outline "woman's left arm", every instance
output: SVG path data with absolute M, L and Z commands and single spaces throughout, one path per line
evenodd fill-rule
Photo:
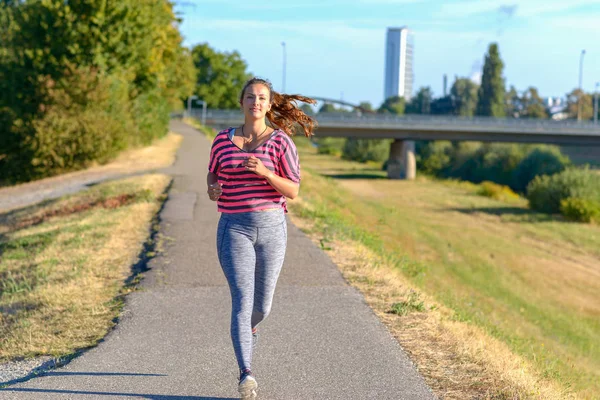
M 297 197 L 299 192 L 299 184 L 292 181 L 286 178 L 277 175 L 269 170 L 269 174 L 265 178 L 273 188 L 286 197 L 290 199 L 293 199 Z
M 277 175 L 266 167 L 264 165 L 260 159 L 254 156 L 251 156 L 243 162 L 243 164 L 247 170 L 251 171 L 267 180 L 271 186 L 281 194 L 289 199 L 293 199 L 298 196 L 299 190 L 299 184 L 288 179 Z

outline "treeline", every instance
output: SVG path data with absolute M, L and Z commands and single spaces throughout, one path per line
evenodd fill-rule
M 172 3 L 166 0 L 43 0 L 0 0 L 0 184 L 12 184 L 83 168 L 95 162 L 106 162 L 128 147 L 148 144 L 153 140 L 166 134 L 171 109 L 181 108 L 182 100 L 193 93 L 196 73 L 190 52 L 183 47 Z
M 486 195 L 511 194 L 516 197 L 515 192 L 527 197 L 532 209 L 550 213 L 560 213 L 571 219 L 585 222 L 600 221 L 600 174 L 585 167 L 576 169 L 557 146 L 494 143 L 433 141 L 417 141 L 416 145 L 417 167 L 420 172 L 440 178 L 457 179 L 484 184 L 482 188 Z M 466 78 L 456 78 L 448 95 L 434 99 L 430 88 L 422 88 L 407 104 L 402 97 L 387 98 L 376 111 L 368 102 L 360 103 L 361 109 L 375 111 L 379 113 L 400 115 L 409 114 L 452 115 L 462 117 L 480 116 L 514 118 L 549 118 L 549 108 L 540 97 L 536 88 L 532 87 L 519 94 L 513 86 L 507 92 L 502 74 L 503 64 L 496 44 L 491 44 L 485 58 L 481 86 Z M 339 154 L 342 158 L 361 162 L 376 161 L 385 163 L 388 157 L 391 140 L 341 139 L 322 138 L 317 140 L 319 153 Z M 581 99 L 581 119 L 593 118 L 592 95 L 575 90 L 567 95 L 566 118 L 577 119 L 578 103 Z M 318 112 L 350 112 L 325 103 Z
M 531 86 L 520 92 L 513 86 L 507 89 L 503 75 L 504 64 L 500 56 L 498 45 L 493 42 L 489 47 L 485 57 L 480 85 L 465 77 L 456 77 L 449 92 L 440 97 L 434 97 L 430 87 L 421 87 L 414 96 L 408 102 L 402 97 L 391 97 L 387 99 L 376 109 L 368 102 L 359 103 L 361 108 L 379 113 L 401 115 L 410 114 L 451 115 L 463 117 L 483 116 L 492 117 L 521 118 L 550 118 L 551 108 L 540 95 L 536 87 Z M 579 102 L 581 101 L 581 120 L 593 120 L 593 94 L 575 89 L 566 94 L 565 112 L 560 118 L 567 119 L 577 119 Z M 318 112 L 349 112 L 330 104 L 324 104 Z

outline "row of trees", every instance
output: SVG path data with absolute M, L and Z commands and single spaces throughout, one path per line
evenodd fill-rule
M 81 168 L 93 162 L 105 162 L 127 147 L 146 144 L 166 133 L 170 110 L 181 107 L 182 101 L 194 91 L 196 74 L 191 55 L 183 45 L 172 3 L 167 0 L 24 0 L 0 0 L 0 183 L 14 183 Z
M 363 109 L 392 114 L 418 114 L 451 115 L 470 117 L 475 116 L 509 117 L 516 118 L 549 118 L 549 109 L 535 87 L 530 87 L 520 93 L 513 85 L 507 91 L 503 75 L 504 64 L 500 56 L 498 45 L 493 42 L 489 47 L 485 59 L 480 86 L 467 77 L 456 77 L 447 96 L 434 97 L 430 87 L 421 87 L 413 98 L 407 102 L 401 97 L 392 97 L 387 99 L 376 109 L 368 102 L 359 103 Z M 207 44 L 199 44 L 192 49 L 193 60 L 198 69 L 198 76 L 195 92 L 212 108 L 230 109 L 238 107 L 238 96 L 243 84 L 250 76 L 247 71 L 247 65 L 238 52 L 222 53 L 213 49 Z M 576 118 L 579 98 L 582 100 L 582 119 L 591 119 L 593 115 L 593 95 L 576 89 L 567 95 L 566 111 L 569 118 Z M 344 109 L 325 103 L 321 107 L 318 112 L 344 112 Z M 306 112 L 314 112 L 309 106 L 305 106 Z
M 485 56 L 481 85 L 477 84 L 467 77 L 456 77 L 448 95 L 435 98 L 430 87 L 422 87 L 410 101 L 406 102 L 403 97 L 392 97 L 385 100 L 376 111 L 380 113 L 403 114 L 417 114 L 450 115 L 469 117 L 480 116 L 523 118 L 549 118 L 549 109 L 535 87 L 530 87 L 520 93 L 513 85 L 507 91 L 503 75 L 504 64 L 501 59 L 497 43 L 492 43 L 489 47 L 488 52 Z M 581 98 L 582 119 L 593 119 L 593 95 L 576 89 L 567 94 L 566 113 L 568 118 L 577 118 L 578 102 Z M 344 110 L 336 107 L 331 104 L 326 104 L 321 107 L 320 112 L 343 112 Z M 364 102 L 359 105 L 364 109 L 373 110 L 373 106 L 369 102 Z

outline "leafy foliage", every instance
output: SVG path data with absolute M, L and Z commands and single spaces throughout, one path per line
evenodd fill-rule
M 240 93 L 246 81 L 252 77 L 246 71 L 247 65 L 238 52 L 234 51 L 230 53 L 224 52 L 219 52 L 210 47 L 206 42 L 193 47 L 192 52 L 192 56 L 194 64 L 198 71 L 195 92 L 198 97 L 207 102 L 207 107 L 223 109 L 235 109 L 239 107 L 239 99 Z
M 596 203 L 600 201 L 600 175 L 586 168 L 569 168 L 562 172 L 551 176 L 546 175 L 538 176 L 527 186 L 527 195 L 531 208 L 544 212 L 551 213 L 559 213 L 561 209 L 561 202 L 569 198 L 576 198 Z
M 485 57 L 485 60 L 481 85 L 478 92 L 478 98 L 476 114 L 482 116 L 504 117 L 505 113 L 505 106 L 504 101 L 505 89 L 504 78 L 502 77 L 503 63 L 500 57 L 497 43 L 492 43 L 489 47 L 488 52 Z
M 406 107 L 405 114 L 431 114 L 431 104 L 433 99 L 433 95 L 430 87 L 421 87 L 414 98 L 413 97 Z
M 570 162 L 569 158 L 561 153 L 559 148 L 552 146 L 538 146 L 531 151 L 527 155 L 519 164 L 515 170 L 514 175 L 514 180 L 512 187 L 519 192 L 525 192 L 528 185 L 536 176 L 545 175 L 551 175 L 562 172 L 565 168 L 569 166 Z
M 170 109 L 181 106 L 181 100 L 191 93 L 196 74 L 189 54 L 183 47 L 172 6 L 168 0 L 127 0 L 108 2 L 104 0 L 73 0 L 66 2 L 58 0 L 0 2 L 0 117 L 3 122 L 0 126 L 0 181 L 13 182 L 33 179 L 83 167 L 93 161 L 105 162 L 126 147 L 145 143 L 166 134 Z
M 387 139 L 367 139 L 347 138 L 342 151 L 342 159 L 352 160 L 360 162 L 375 161 L 382 162 L 388 159 L 391 140 Z
M 385 100 L 378 110 L 377 109 L 378 113 L 386 114 L 387 113 L 391 114 L 400 115 L 404 114 L 405 110 L 405 102 L 404 97 L 394 96 Z
M 450 91 L 450 93 L 454 106 L 454 115 L 461 116 L 470 117 L 474 116 L 477 104 L 478 94 L 478 85 L 468 78 L 459 78 L 457 77 Z
M 568 198 L 560 201 L 560 210 L 561 214 L 570 219 L 575 221 L 588 223 L 593 222 L 600 222 L 600 200 L 596 200 L 577 198 Z
M 578 89 L 574 89 L 574 90 L 567 94 L 567 111 L 570 118 L 577 119 L 578 105 L 579 100 L 581 100 L 581 120 L 588 120 L 593 118 L 593 96 Z

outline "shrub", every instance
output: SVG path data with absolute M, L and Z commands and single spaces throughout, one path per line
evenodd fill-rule
M 468 176 L 462 179 L 477 183 L 487 180 L 503 185 L 511 185 L 512 182 L 513 172 L 517 166 L 525 156 L 525 151 L 524 146 L 512 144 L 495 143 L 493 144 L 485 144 L 480 147 L 474 155 L 473 167 L 469 172 Z
M 481 183 L 481 184 L 477 193 L 480 195 L 492 198 L 503 201 L 509 201 L 518 199 L 519 195 L 513 192 L 508 186 L 502 185 L 497 184 L 489 181 L 485 181 Z
M 383 162 L 389 157 L 389 155 L 391 140 L 387 139 L 367 139 L 347 138 L 342 151 L 342 158 L 355 161 L 362 162 L 372 161 Z
M 450 152 L 450 161 L 445 169 L 440 172 L 440 177 L 451 178 L 459 178 L 465 180 L 469 180 L 471 170 L 477 167 L 474 162 L 475 154 L 482 145 L 480 142 L 459 142 L 454 144 L 453 143 L 453 148 Z
M 525 192 L 527 186 L 536 176 L 543 175 L 552 175 L 563 171 L 570 163 L 569 158 L 561 153 L 559 148 L 555 146 L 537 146 L 520 162 L 514 172 L 514 178 L 512 188 L 519 192 Z
M 418 156 L 417 161 L 417 169 L 427 174 L 437 175 L 442 171 L 448 168 L 451 160 L 452 153 L 454 149 L 450 141 L 431 141 L 416 147 Z
M 132 145 L 136 146 L 149 145 L 153 140 L 164 136 L 168 131 L 168 127 L 170 116 L 170 109 L 168 100 L 163 96 L 158 88 L 157 88 L 139 95 L 134 101 L 132 113 L 136 126 L 137 134 L 134 138 Z
M 32 122 L 34 132 L 30 144 L 33 154 L 31 161 L 34 176 L 41 177 L 86 167 L 94 161 L 101 163 L 106 162 L 128 146 L 130 132 L 126 131 L 125 127 L 132 127 L 129 117 L 127 96 L 111 91 L 112 77 L 95 74 L 89 71 L 79 70 L 49 88 L 48 101 L 42 117 Z
M 587 168 L 569 168 L 562 172 L 551 176 L 547 175 L 538 176 L 527 186 L 527 196 L 531 208 L 542 212 L 553 213 L 560 213 L 561 201 L 570 198 L 575 198 L 593 201 L 600 201 L 600 175 L 590 170 Z
M 565 199 L 561 200 L 560 209 L 561 214 L 572 220 L 580 222 L 600 222 L 600 201 L 570 197 Z
M 329 154 L 339 156 L 341 155 L 344 147 L 345 139 L 341 138 L 329 138 L 325 137 L 323 138 L 315 138 L 314 140 L 317 145 L 317 152 L 320 154 Z

